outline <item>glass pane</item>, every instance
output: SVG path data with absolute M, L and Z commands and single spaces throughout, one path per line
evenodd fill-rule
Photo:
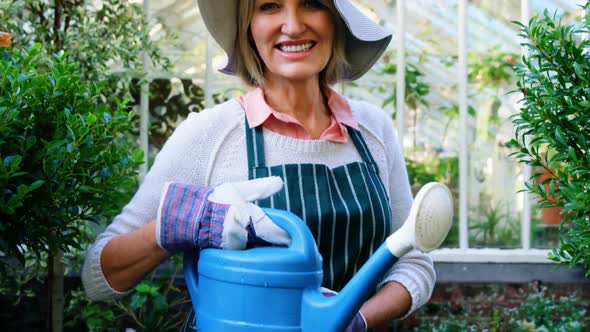
M 405 71 L 406 75 L 404 126 L 404 132 L 402 141 L 410 180 L 414 194 L 425 184 L 432 181 L 445 182 L 453 191 L 456 204 L 458 207 L 458 159 L 456 127 L 457 117 L 452 107 L 455 103 L 456 86 L 453 82 L 449 83 L 449 77 L 455 77 L 456 65 L 456 1 L 406 1 L 406 29 L 405 33 L 406 61 Z M 354 0 L 371 16 L 378 20 L 384 21 L 387 27 L 393 31 L 393 39 L 388 49 L 375 67 L 366 75 L 353 83 L 344 84 L 339 87 L 347 96 L 368 101 L 383 107 L 397 123 L 399 119 L 395 96 L 396 92 L 397 54 L 396 46 L 398 36 L 395 2 L 382 1 Z M 458 214 L 455 213 L 455 223 L 443 247 L 458 247 Z
M 469 1 L 468 19 L 469 122 L 468 145 L 469 160 L 468 197 L 469 238 L 471 247 L 488 247 L 511 248 L 521 247 L 521 223 L 522 201 L 517 194 L 520 181 L 517 175 L 519 166 L 514 158 L 510 157 L 511 150 L 508 143 L 514 136 L 510 117 L 516 110 L 516 96 L 506 94 L 515 87 L 516 78 L 513 67 L 519 58 L 520 49 L 516 26 L 505 21 L 506 13 L 520 13 L 520 3 L 515 1 L 509 2 L 497 2 L 492 6 L 480 7 Z

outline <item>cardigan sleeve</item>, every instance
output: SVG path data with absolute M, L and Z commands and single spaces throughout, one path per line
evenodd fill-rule
M 423 253 L 416 249 L 414 249 L 399 259 L 399 260 L 388 272 L 378 286 L 379 289 L 388 282 L 395 281 L 400 283 L 407 289 L 411 296 L 412 304 L 410 309 L 403 318 L 405 318 L 418 308 L 425 304 L 431 297 L 436 278 L 433 261 L 430 255 Z M 400 228 L 408 216 L 410 211 L 413 199 L 404 159 L 400 145 L 395 134 L 391 120 L 385 121 L 386 127 L 384 130 L 384 140 L 389 167 L 388 170 L 389 174 L 389 189 L 391 200 L 394 232 Z

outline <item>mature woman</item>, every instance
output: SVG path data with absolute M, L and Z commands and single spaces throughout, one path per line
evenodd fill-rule
M 363 102 L 349 100 L 330 89 L 330 85 L 339 81 L 356 79 L 366 73 L 383 52 L 391 39 L 390 35 L 364 15 L 347 0 L 199 0 L 200 11 L 209 31 L 228 54 L 228 64 L 221 72 L 240 76 L 251 89 L 245 95 L 199 113 L 193 113 L 180 125 L 161 151 L 137 193 L 88 251 L 83 272 L 83 281 L 88 295 L 94 299 L 112 299 L 125 294 L 145 275 L 173 253 L 187 249 L 213 247 L 236 250 L 262 242 L 288 246 L 290 238 L 265 216 L 260 207 L 271 207 L 288 210 L 298 215 L 306 222 L 315 238 L 324 263 L 324 287 L 339 291 L 392 231 L 400 227 L 409 213 L 412 197 L 402 154 L 388 115 L 377 107 Z M 436 278 L 431 258 L 417 251 L 412 251 L 401 259 L 387 274 L 372 297 L 366 301 L 347 330 L 360 331 L 409 314 L 429 299 Z

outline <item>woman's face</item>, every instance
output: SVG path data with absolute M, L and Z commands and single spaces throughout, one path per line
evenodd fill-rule
M 252 19 L 250 25 L 251 36 L 265 66 L 264 75 L 266 80 L 281 78 L 294 81 L 311 79 L 319 77 L 319 73 L 325 68 L 331 56 L 334 33 L 334 25 L 331 13 L 327 7 L 323 6 L 319 0 L 255 0 Z

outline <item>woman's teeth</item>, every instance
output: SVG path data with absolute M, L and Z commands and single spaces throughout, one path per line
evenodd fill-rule
M 313 43 L 304 43 L 306 44 L 292 45 L 279 45 L 279 49 L 284 52 L 301 52 L 309 50 L 313 45 Z

